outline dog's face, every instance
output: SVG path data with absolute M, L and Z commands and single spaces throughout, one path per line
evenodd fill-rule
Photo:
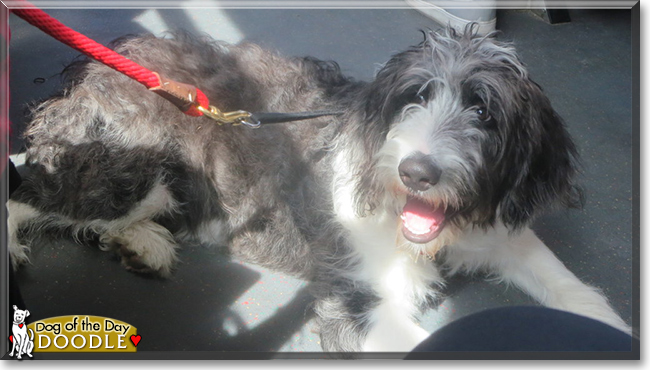
M 493 39 L 472 36 L 470 28 L 463 36 L 449 29 L 443 34 L 426 33 L 424 43 L 395 56 L 383 67 L 369 89 L 364 109 L 366 121 L 383 127 L 383 131 L 369 141 L 375 148 L 371 166 L 363 174 L 358 190 L 360 203 L 375 205 L 382 203 L 401 217 L 401 233 L 411 246 L 434 254 L 442 246 L 452 243 L 458 233 L 467 226 L 489 227 L 499 220 L 513 229 L 526 225 L 539 209 L 558 200 L 566 205 L 577 205 L 580 201 L 580 192 L 573 184 L 576 150 L 562 122 L 537 84 L 531 81 L 525 68 L 512 48 Z
M 13 305 L 14 311 L 14 315 L 13 320 L 14 318 L 14 323 L 22 323 L 24 322 L 26 317 L 30 314 L 28 310 L 21 310 L 16 307 L 18 306 Z

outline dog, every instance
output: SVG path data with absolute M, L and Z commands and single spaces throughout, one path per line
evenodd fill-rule
M 496 39 L 494 33 L 480 38 L 470 26 L 464 30 L 423 31 L 424 41 L 394 56 L 378 71 L 374 80 L 366 83 L 344 76 L 336 63 L 310 58 L 286 58 L 249 43 L 233 45 L 180 33 L 164 38 L 148 36 L 126 38 L 116 43 L 115 51 L 168 78 L 199 87 L 221 111 L 280 112 L 338 111 L 340 115 L 250 129 L 217 124 L 209 119 L 186 116 L 166 100 L 103 65 L 91 61 L 70 69 L 69 86 L 59 95 L 35 107 L 26 134 L 29 175 L 8 202 L 11 257 L 17 266 L 28 261 L 29 241 L 42 230 L 66 230 L 81 241 L 97 239 L 103 249 L 116 252 L 128 270 L 170 276 L 179 245 L 193 243 L 228 246 L 235 257 L 312 281 L 322 346 L 325 351 L 409 351 L 430 334 L 417 324 L 416 317 L 439 297 L 446 275 L 483 270 L 521 289 L 543 305 L 591 317 L 627 332 L 631 331 L 598 290 L 583 283 L 562 264 L 528 226 L 534 218 L 549 207 L 580 207 L 583 195 L 576 183 L 578 160 L 576 148 L 563 123 L 540 87 L 532 80 L 512 45 Z
M 17 359 L 22 359 L 22 355 L 25 354 L 30 357 L 33 357 L 32 353 L 34 346 L 34 333 L 32 329 L 29 329 L 31 335 L 31 339 L 28 333 L 28 329 L 26 325 L 25 322 L 26 317 L 30 315 L 29 310 L 21 310 L 15 305 L 13 306 L 14 314 L 12 328 L 12 334 L 11 338 L 12 344 L 12 349 L 10 353 L 11 358 L 15 354 Z

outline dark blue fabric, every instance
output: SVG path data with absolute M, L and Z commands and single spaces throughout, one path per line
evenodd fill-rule
M 407 358 L 417 358 L 416 352 L 449 351 L 631 351 L 634 339 L 627 334 L 605 324 L 585 317 L 562 311 L 541 307 L 505 307 L 488 310 L 467 316 L 449 324 L 438 330 L 418 346 Z

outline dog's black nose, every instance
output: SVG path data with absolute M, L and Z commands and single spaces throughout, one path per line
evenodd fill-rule
M 399 175 L 402 182 L 408 187 L 417 191 L 423 191 L 427 190 L 439 182 L 442 170 L 436 165 L 433 160 L 420 152 L 416 152 L 402 160 L 398 167 Z

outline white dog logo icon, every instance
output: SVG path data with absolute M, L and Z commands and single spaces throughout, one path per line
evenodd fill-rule
M 34 347 L 34 333 L 32 329 L 28 329 L 25 322 L 26 317 L 30 315 L 29 310 L 21 310 L 14 304 L 14 316 L 12 330 L 12 335 L 9 337 L 13 344 L 10 356 L 14 356 L 16 352 L 16 358 L 21 360 L 23 354 L 33 357 L 31 353 Z M 31 339 L 28 334 L 28 330 L 31 334 Z

